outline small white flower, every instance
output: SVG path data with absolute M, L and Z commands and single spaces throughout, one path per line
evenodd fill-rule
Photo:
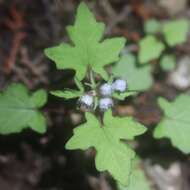
M 104 84 L 100 86 L 100 94 L 103 96 L 110 96 L 112 93 L 112 85 L 108 83 L 104 83 Z
M 107 110 L 113 106 L 113 100 L 110 98 L 102 98 L 101 100 L 100 98 L 99 105 L 99 106 L 102 111 L 106 111 Z
M 93 106 L 93 102 L 94 100 L 93 96 L 86 94 L 82 96 L 79 101 L 83 104 L 87 106 L 88 107 L 92 107 Z
M 122 92 L 126 91 L 127 87 L 127 82 L 125 80 L 121 79 L 117 79 L 117 81 L 116 79 L 112 85 L 112 89 L 116 91 Z

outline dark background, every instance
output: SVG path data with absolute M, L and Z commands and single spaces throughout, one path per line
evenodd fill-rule
M 94 151 L 90 150 L 84 153 L 77 151 L 66 151 L 64 145 L 72 133 L 72 128 L 83 121 L 83 114 L 76 110 L 76 101 L 67 101 L 49 96 L 48 104 L 43 109 L 48 119 L 48 130 L 46 134 L 42 135 L 38 135 L 30 130 L 26 130 L 19 134 L 4 136 L 0 136 L 0 190 L 95 190 L 116 190 L 114 183 L 107 174 L 99 174 L 94 167 Z M 46 58 L 43 53 L 44 48 L 52 46 L 64 41 L 69 40 L 65 30 L 66 25 L 73 23 L 74 19 L 75 11 L 80 1 L 74 0 L 0 0 L 0 89 L 4 88 L 12 82 L 22 82 L 31 90 L 42 88 L 49 90 L 73 86 L 73 71 L 60 71 L 56 70 L 55 65 Z M 167 190 L 169 186 L 164 180 L 168 178 L 173 190 L 186 190 L 190 189 L 189 180 L 190 175 L 189 156 L 184 155 L 179 151 L 171 146 L 169 140 L 155 140 L 152 136 L 152 130 L 159 121 L 162 115 L 161 111 L 158 107 L 156 101 L 157 97 L 161 95 L 169 99 L 173 99 L 178 93 L 189 91 L 189 86 L 185 89 L 179 89 L 179 87 L 171 85 L 166 82 L 168 75 L 156 67 L 153 74 L 154 80 L 154 84 L 152 88 L 146 92 L 140 93 L 138 97 L 119 104 L 114 110 L 120 115 L 132 114 L 138 120 L 146 125 L 150 129 L 148 133 L 138 138 L 134 145 L 136 147 L 138 155 L 143 159 L 145 171 L 153 189 Z M 182 17 L 190 18 L 190 2 L 186 0 L 146 0 L 142 1 L 138 0 L 92 0 L 90 1 L 85 1 L 93 11 L 99 21 L 105 22 L 107 26 L 106 37 L 113 36 L 125 36 L 128 40 L 128 45 L 132 44 L 133 51 L 136 53 L 138 49 L 136 45 L 143 36 L 143 24 L 147 19 L 156 18 L 161 21 L 167 19 Z M 179 59 L 190 56 L 190 42 L 189 40 L 183 45 L 176 48 L 174 52 Z

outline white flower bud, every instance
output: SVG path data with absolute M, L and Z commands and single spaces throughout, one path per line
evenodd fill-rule
M 102 111 L 106 111 L 107 110 L 113 106 L 113 100 L 110 98 L 104 98 L 100 99 L 99 103 L 99 107 Z
M 125 80 L 121 79 L 117 79 L 117 81 L 116 79 L 112 85 L 112 89 L 116 91 L 122 92 L 126 91 L 127 87 L 127 82 Z
M 94 102 L 93 96 L 86 94 L 82 96 L 79 101 L 83 104 L 88 107 L 92 107 L 93 105 L 93 100 Z
M 110 96 L 112 93 L 112 85 L 108 83 L 104 83 L 104 84 L 100 86 L 100 94 L 103 96 Z

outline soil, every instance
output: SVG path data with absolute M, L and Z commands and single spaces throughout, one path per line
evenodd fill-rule
M 47 105 L 43 109 L 48 119 L 48 131 L 43 135 L 39 135 L 28 129 L 19 134 L 0 136 L 0 190 L 100 190 L 116 190 L 114 183 L 108 175 L 97 172 L 94 165 L 94 150 L 90 150 L 86 152 L 76 151 L 67 151 L 64 147 L 65 143 L 72 134 L 72 130 L 77 124 L 82 122 L 83 114 L 76 110 L 76 101 L 66 101 L 49 95 L 49 100 Z M 42 88 L 47 90 L 60 89 L 73 86 L 72 76 L 75 74 L 71 71 L 60 71 L 56 70 L 55 65 L 44 56 L 43 51 L 46 48 L 57 44 L 63 41 L 69 41 L 65 28 L 69 24 L 73 23 L 76 7 L 80 1 L 74 0 L 0 0 L 0 89 L 2 89 L 12 82 L 22 82 L 31 90 Z M 165 139 L 157 141 L 152 136 L 152 131 L 162 116 L 162 112 L 159 108 L 156 101 L 158 96 L 163 96 L 169 99 L 173 99 L 176 95 L 189 89 L 181 91 L 170 85 L 166 82 L 167 74 L 162 72 L 159 67 L 153 72 L 154 84 L 150 90 L 141 93 L 134 99 L 121 103 L 116 107 L 115 112 L 121 115 L 131 114 L 138 120 L 143 123 L 150 129 L 148 133 L 136 139 L 135 145 L 138 154 L 145 162 L 149 159 L 151 167 L 155 163 L 167 169 L 173 163 L 178 163 L 182 169 L 184 185 L 182 190 L 190 189 L 190 173 L 189 156 L 183 154 L 179 151 L 171 146 L 170 141 Z M 150 18 L 156 18 L 160 20 L 166 19 L 177 18 L 183 16 L 189 18 L 190 4 L 188 0 L 182 10 L 173 10 L 168 11 L 168 7 L 163 8 L 159 1 L 146 0 L 142 1 L 138 0 L 131 1 L 121 0 L 102 0 L 90 1 L 85 1 L 96 15 L 97 19 L 106 23 L 107 27 L 106 33 L 106 37 L 120 35 L 124 35 L 132 45 L 136 43 L 143 37 L 143 23 Z M 175 49 L 176 56 L 182 57 L 190 53 L 190 40 L 183 46 Z M 149 175 L 151 183 L 156 184 L 153 178 Z M 134 51 L 136 54 L 136 46 L 130 46 Z M 160 190 L 155 184 L 153 188 Z M 145 169 L 149 170 L 150 166 Z

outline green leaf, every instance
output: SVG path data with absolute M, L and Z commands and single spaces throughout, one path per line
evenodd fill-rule
M 50 93 L 55 96 L 62 98 L 69 99 L 73 99 L 79 97 L 83 95 L 85 90 L 83 84 L 75 77 L 74 79 L 75 83 L 77 86 L 79 90 L 78 92 L 78 90 L 68 89 L 62 91 L 62 90 L 51 91 Z
M 43 133 L 46 131 L 46 120 L 44 116 L 39 112 L 37 108 L 40 108 L 46 103 L 47 99 L 47 95 L 45 91 L 41 90 L 39 90 L 32 94 L 30 94 L 25 86 L 20 84 L 11 84 L 4 92 L 0 93 L 0 134 L 4 134 L 17 133 L 28 127 L 29 127 L 36 131 L 36 132 Z
M 62 90 L 51 91 L 50 93 L 55 96 L 62 98 L 69 99 L 73 99 L 81 96 L 83 93 L 81 93 L 81 92 L 76 90 L 68 89 L 69 90 L 60 91 Z
M 133 163 L 133 168 L 130 178 L 129 182 L 130 181 L 129 185 L 126 187 L 127 186 L 123 186 L 119 184 L 118 185 L 118 190 L 141 190 L 139 189 L 146 190 L 151 190 L 151 188 L 147 178 L 146 177 L 144 172 L 142 168 L 141 169 L 141 165 L 140 161 L 134 160 Z
M 135 95 L 138 93 L 136 92 L 126 92 L 122 93 L 113 93 L 113 95 L 112 96 L 117 99 L 122 100 L 123 100 L 128 97 L 131 96 Z
M 184 43 L 187 39 L 187 36 L 189 28 L 189 21 L 185 19 L 179 19 L 181 20 L 174 21 L 170 21 L 166 22 L 163 26 L 163 33 L 165 37 L 166 41 L 167 42 L 169 46 L 174 46 L 178 44 Z
M 105 113 L 103 121 L 105 124 L 101 125 L 94 115 L 90 113 L 86 113 L 86 118 L 87 122 L 80 126 L 74 129 L 74 134 L 71 139 L 67 142 L 66 147 L 68 149 L 80 149 L 85 150 L 91 147 L 95 148 L 97 152 L 95 160 L 96 168 L 100 171 L 107 171 L 117 180 L 124 185 L 128 185 L 128 179 L 131 171 L 131 162 L 135 155 L 134 151 L 126 144 L 120 140 L 122 139 L 133 140 L 135 136 L 139 135 L 145 132 L 146 128 L 141 124 L 136 122 L 130 117 L 125 118 L 113 117 L 111 111 Z
M 151 20 L 147 20 L 144 25 L 144 31 L 148 34 L 154 34 L 160 31 L 161 29 L 161 25 L 159 21 L 155 19 L 149 19 Z
M 153 81 L 152 78 L 151 71 L 151 67 L 152 66 L 148 65 L 137 67 L 136 65 L 136 61 L 134 55 L 130 54 L 126 54 L 128 55 L 123 56 L 120 61 L 116 64 L 115 65 L 112 70 L 113 75 L 116 77 L 122 78 L 126 80 L 128 85 L 128 90 L 132 90 L 130 91 L 137 90 L 135 91 L 145 90 L 151 87 Z
M 125 43 L 125 38 L 117 38 L 107 39 L 101 42 L 100 41 L 103 35 L 104 31 L 104 24 L 100 23 L 96 21 L 93 15 L 85 4 L 81 3 L 78 8 L 77 13 L 76 20 L 74 25 L 67 28 L 68 33 L 74 45 L 68 45 L 70 44 L 63 43 L 58 46 L 51 48 L 46 49 L 45 53 L 49 58 L 55 62 L 58 69 L 74 69 L 76 72 L 76 76 L 80 81 L 85 77 L 86 73 L 88 67 L 91 67 L 92 70 L 101 75 L 104 79 L 108 79 L 108 76 L 103 67 L 118 60 L 119 58 L 119 54 Z
M 164 44 L 160 41 L 155 38 L 154 36 L 150 35 L 149 35 L 145 37 L 139 42 L 139 52 L 138 56 L 139 62 L 144 64 L 147 63 L 152 60 L 159 58 L 161 54 L 165 48 Z
M 174 102 L 169 102 L 163 98 L 159 98 L 159 104 L 160 106 L 164 112 L 164 117 L 155 129 L 154 134 L 154 138 L 159 138 L 166 137 L 170 139 L 173 145 L 185 153 L 190 153 L 190 140 L 189 136 L 190 132 L 190 96 L 186 95 L 179 95 Z
M 174 55 L 167 55 L 163 56 L 160 62 L 160 64 L 161 68 L 165 71 L 170 71 L 174 69 L 175 69 L 176 63 L 176 59 Z
M 33 102 L 36 107 L 36 108 L 40 108 L 44 106 L 46 104 L 47 100 L 47 95 L 46 91 L 45 91 L 41 89 L 42 90 L 39 90 L 33 93 L 31 97 L 31 101 Z

